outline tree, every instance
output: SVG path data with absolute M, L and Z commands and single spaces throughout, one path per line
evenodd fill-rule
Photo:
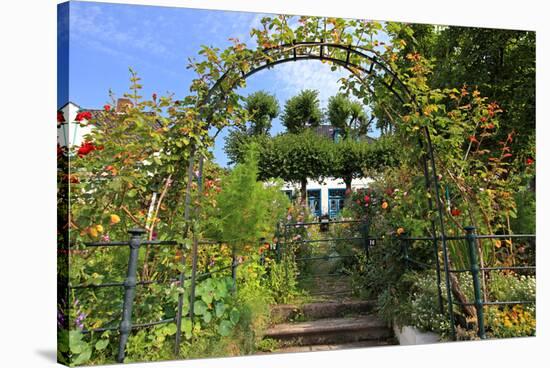
M 287 133 L 279 135 L 275 137 L 264 145 L 260 151 L 259 170 L 259 176 L 261 180 L 265 180 L 273 178 L 280 178 L 286 181 L 300 183 L 301 202 L 305 203 L 307 196 L 307 190 L 306 188 L 308 179 L 318 180 L 330 175 L 330 171 L 333 166 L 333 158 L 332 141 L 325 137 L 316 134 L 310 130 L 306 130 L 298 134 Z
M 263 144 L 268 136 L 272 120 L 279 114 L 279 106 L 275 96 L 269 94 L 263 91 L 258 91 L 248 95 L 245 99 L 245 108 L 249 116 L 249 126 L 241 126 L 231 130 L 225 138 L 224 150 L 229 160 L 229 164 L 242 163 L 244 159 L 249 144 L 256 141 L 259 145 Z
M 250 126 L 248 130 L 249 135 L 254 135 L 269 134 L 272 120 L 279 114 L 279 105 L 275 96 L 263 91 L 257 91 L 247 96 L 245 100 L 245 107 L 250 116 Z
M 330 124 L 342 131 L 344 138 L 351 136 L 358 137 L 367 133 L 372 119 L 369 120 L 360 102 L 350 100 L 344 93 L 339 93 L 329 98 L 328 105 L 327 116 Z
M 299 133 L 307 127 L 314 127 L 320 125 L 322 114 L 319 104 L 318 91 L 306 89 L 301 91 L 298 95 L 291 98 L 285 103 L 284 112 L 282 116 L 282 122 L 289 133 Z
M 244 162 L 244 159 L 249 145 L 255 143 L 260 146 L 264 145 L 271 139 L 268 134 L 251 135 L 246 131 L 238 128 L 230 131 L 225 138 L 224 151 L 228 158 L 228 163 L 231 165 Z
M 347 138 L 334 145 L 333 162 L 333 166 L 331 169 L 331 176 L 343 179 L 346 185 L 346 189 L 351 190 L 351 181 L 356 178 L 364 177 L 367 171 L 374 170 L 378 170 L 390 166 L 395 166 L 397 162 L 395 147 L 391 138 L 381 138 L 373 142 L 369 142 L 365 140 L 355 140 Z

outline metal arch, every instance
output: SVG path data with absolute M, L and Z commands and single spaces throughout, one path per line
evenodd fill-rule
M 391 76 L 391 84 L 386 83 L 381 77 L 379 81 L 403 103 L 407 101 L 412 104 L 415 111 L 423 113 L 414 96 L 393 70 L 379 60 L 375 51 L 362 49 L 356 46 L 338 44 L 321 41 L 311 42 L 294 42 L 277 46 L 272 48 L 263 48 L 263 55 L 267 56 L 273 49 L 279 53 L 272 58 L 281 57 L 273 62 L 268 59 L 265 64 L 253 67 L 250 71 L 236 70 L 234 65 L 219 78 L 209 90 L 199 106 L 208 104 L 215 91 L 219 88 L 223 93 L 222 83 L 232 72 L 240 72 L 240 78 L 235 78 L 235 81 L 231 84 L 230 89 L 234 89 L 237 83 L 261 70 L 286 62 L 311 59 L 321 61 L 325 60 L 339 65 L 351 72 L 368 90 L 374 96 L 374 92 L 366 82 L 354 69 L 372 75 L 375 65 L 382 69 L 383 74 Z M 456 340 L 449 269 L 449 262 L 444 221 L 443 208 L 439 195 L 439 180 L 436 169 L 435 156 L 429 130 L 425 126 L 423 130 L 427 145 L 427 152 L 422 156 L 424 173 L 427 189 L 433 184 L 435 193 L 444 262 L 444 266 L 448 311 L 451 323 L 452 337 Z M 325 47 L 346 50 L 346 60 L 324 56 L 323 52 Z M 369 61 L 371 65 L 368 71 L 361 66 L 348 62 L 351 53 Z M 319 54 L 313 54 L 311 50 L 306 53 L 299 54 L 295 51 L 301 47 L 319 47 Z M 402 98 L 393 87 L 396 81 L 406 95 L 406 99 Z M 434 208 L 430 199 L 428 203 L 430 211 Z M 434 219 L 431 219 L 432 229 L 436 228 Z M 376 56 L 371 56 L 360 50 L 371 52 Z M 200 156 L 199 164 L 203 162 L 204 156 Z M 262 61 L 251 60 L 253 65 Z M 440 258 L 436 257 L 436 261 L 438 264 Z M 429 167 L 427 161 L 431 161 Z M 431 179 L 429 172 L 431 168 Z
M 232 67 L 221 76 L 208 91 L 201 104 L 203 106 L 209 103 L 214 93 L 228 77 L 231 73 L 240 72 L 241 77 L 236 79 L 229 89 L 233 89 L 239 80 L 243 80 L 259 71 L 285 62 L 303 60 L 313 60 L 328 61 L 339 65 L 351 72 L 354 76 L 359 78 L 362 84 L 368 87 L 370 93 L 374 96 L 374 92 L 363 79 L 351 70 L 351 68 L 357 69 L 368 75 L 374 75 L 374 67 L 375 65 L 382 69 L 383 73 L 391 77 L 391 83 L 389 84 L 380 77 L 380 82 L 403 103 L 407 101 L 412 103 L 417 107 L 414 97 L 406 86 L 400 79 L 394 71 L 389 68 L 386 64 L 381 62 L 374 51 L 371 51 L 375 56 L 371 56 L 360 50 L 358 47 L 347 44 L 346 45 L 319 41 L 311 42 L 294 42 L 291 44 L 284 44 L 274 47 L 261 49 L 266 58 L 273 58 L 277 60 L 271 61 L 268 59 L 266 63 L 253 67 L 250 71 L 246 72 Z M 325 56 L 322 51 L 326 48 L 340 49 L 347 52 L 346 56 L 346 60 Z M 368 61 L 372 65 L 368 70 L 362 66 L 349 62 L 349 58 L 350 54 L 354 54 Z M 308 47 L 320 48 L 318 53 L 311 52 L 297 53 L 297 49 Z M 400 95 L 393 86 L 396 82 L 405 93 L 405 98 Z M 256 61 L 252 60 L 253 64 L 262 62 L 262 60 Z

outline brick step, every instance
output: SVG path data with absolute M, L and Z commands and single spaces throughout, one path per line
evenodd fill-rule
M 280 322 L 286 322 L 294 320 L 309 320 L 327 318 L 336 318 L 345 316 L 351 314 L 364 314 L 372 312 L 375 304 L 374 301 L 350 300 L 344 300 L 340 301 L 333 301 L 310 303 L 302 305 L 284 304 L 275 305 L 271 307 L 271 317 L 273 321 Z
M 367 340 L 386 340 L 392 336 L 392 330 L 380 319 L 372 315 L 367 315 L 363 316 L 342 318 L 327 318 L 306 322 L 277 324 L 266 331 L 265 337 L 287 342 L 294 346 L 319 345 L 328 345 L 362 341 Z

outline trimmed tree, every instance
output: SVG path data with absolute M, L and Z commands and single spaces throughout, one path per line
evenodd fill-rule
M 307 196 L 307 179 L 320 180 L 325 177 L 331 175 L 331 170 L 333 167 L 333 143 L 327 138 L 316 134 L 310 130 L 306 130 L 299 134 L 282 134 L 275 137 L 262 147 L 260 155 L 259 170 L 259 175 L 262 180 L 274 178 L 281 178 L 286 181 L 300 183 L 300 194 L 301 202 L 305 203 Z
M 289 133 L 300 133 L 306 128 L 319 126 L 322 119 L 322 114 L 318 97 L 319 93 L 317 90 L 311 90 L 307 89 L 301 91 L 298 95 L 293 97 L 286 101 L 283 114 L 281 118 L 283 124 Z

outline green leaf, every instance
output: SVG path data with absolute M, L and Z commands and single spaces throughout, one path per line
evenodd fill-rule
M 207 310 L 204 314 L 203 319 L 206 323 L 209 323 L 212 319 L 212 313 L 208 311 Z
M 176 333 L 177 329 L 177 327 L 175 323 L 171 323 L 166 326 L 166 334 L 168 335 L 172 335 Z
M 225 311 L 225 304 L 222 302 L 217 302 L 215 306 L 215 313 L 218 318 L 222 317 Z
M 238 309 L 237 308 L 233 308 L 230 313 L 230 319 L 233 324 L 237 324 L 240 318 L 240 313 Z
M 194 302 L 194 313 L 197 315 L 204 315 L 208 309 L 206 304 L 205 302 L 201 300 L 198 300 Z
M 229 336 L 231 333 L 233 326 L 229 320 L 225 320 L 221 321 L 218 327 L 218 331 L 220 335 L 225 336 Z
M 95 345 L 95 349 L 97 350 L 101 350 L 105 349 L 108 345 L 109 344 L 109 340 L 105 339 L 101 339 L 103 340 L 98 340 L 96 344 Z
M 84 363 L 90 359 L 92 352 L 92 351 L 89 346 L 86 345 L 86 348 L 79 354 L 77 358 L 72 361 L 72 365 L 80 365 Z

